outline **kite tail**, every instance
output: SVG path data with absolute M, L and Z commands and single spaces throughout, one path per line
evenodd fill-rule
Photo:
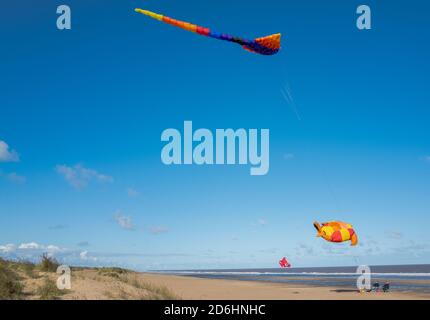
M 163 22 L 180 28 L 189 31 L 200 34 L 205 36 L 209 36 L 210 30 L 211 29 L 195 25 L 184 21 L 178 20 L 159 14 L 147 10 L 143 10 L 136 7 L 135 11 L 139 13 L 143 14 L 152 18 Z
M 136 8 L 135 11 L 160 21 L 200 35 L 222 40 L 236 43 L 242 46 L 245 50 L 256 53 L 266 55 L 272 55 L 278 52 L 280 48 L 280 42 L 281 34 L 276 34 L 251 40 L 233 36 L 228 34 L 216 32 L 208 28 L 189 23 L 184 21 L 178 20 L 159 14 L 146 10 Z

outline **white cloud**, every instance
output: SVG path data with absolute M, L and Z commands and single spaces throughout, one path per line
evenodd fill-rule
M 93 169 L 86 168 L 79 164 L 72 167 L 65 165 L 57 165 L 55 169 L 57 173 L 61 175 L 71 186 L 77 189 L 82 189 L 86 187 L 91 181 L 96 181 L 102 183 L 106 183 L 114 181 L 112 177 L 104 174 L 102 174 L 97 171 Z
M 24 184 L 26 182 L 26 178 L 23 176 L 19 175 L 14 172 L 11 173 L 7 174 L 6 173 L 6 178 L 11 182 L 17 184 Z
M 267 225 L 268 224 L 267 220 L 266 220 L 262 218 L 260 218 L 255 221 L 251 221 L 251 225 L 255 227 L 259 227 L 257 226 L 263 227 Z
M 136 189 L 132 188 L 128 188 L 127 190 L 127 194 L 128 196 L 134 198 L 132 197 L 136 197 L 140 194 L 139 193 Z
M 53 245 L 49 245 L 44 248 L 49 252 L 54 252 L 62 250 L 57 246 Z
M 403 238 L 403 233 L 396 231 L 390 230 L 392 231 L 386 231 L 385 233 L 388 238 L 398 240 Z
M 9 149 L 9 147 L 7 143 L 1 140 L 0 141 L 0 162 L 17 162 L 19 161 L 19 157 L 18 153 L 14 150 Z
M 266 220 L 264 219 L 259 219 L 257 222 L 258 225 L 263 226 L 267 225 L 268 224 Z
M 88 261 L 95 261 L 99 260 L 95 257 L 90 256 L 88 251 L 85 250 L 85 251 L 80 252 L 79 256 L 81 260 Z
M 426 156 L 424 158 L 425 161 L 430 162 L 430 155 Z
M 118 211 L 114 216 L 115 221 L 116 221 L 121 228 L 128 230 L 134 230 L 134 226 L 132 221 L 130 217 L 125 216 L 120 212 Z
M 166 227 L 162 226 L 154 226 L 150 228 L 150 232 L 157 235 L 158 234 L 166 233 L 170 230 Z
M 416 257 L 418 257 L 422 254 L 428 252 L 430 252 L 430 244 L 426 243 L 419 243 L 413 240 L 410 240 L 398 247 L 394 248 L 395 252 L 402 254 L 412 254 Z
M 283 155 L 284 160 L 290 160 L 294 158 L 295 156 L 295 155 L 291 153 L 287 153 Z
M 80 253 L 80 257 L 82 260 L 86 260 L 87 259 L 88 251 L 83 251 Z
M 5 253 L 10 253 L 16 250 L 16 246 L 13 244 L 8 244 L 4 245 L 0 245 L 0 252 Z
M 23 250 L 30 249 L 42 249 L 42 246 L 37 243 L 33 242 L 29 242 L 31 243 L 23 243 L 20 245 L 19 245 L 18 249 L 25 249 Z
M 46 253 L 50 257 L 54 257 L 63 263 L 79 265 L 83 262 L 86 264 L 95 264 L 98 260 L 98 258 L 89 255 L 88 251 L 78 251 L 60 247 L 56 245 L 43 245 L 36 242 L 30 242 L 28 243 L 21 243 L 20 245 L 10 244 L 0 245 L 0 257 L 3 257 L 7 259 L 23 259 L 35 262 L 40 261 L 41 256 Z M 111 265 L 108 260 L 105 265 Z
M 35 242 L 31 242 L 29 243 L 23 243 L 18 246 L 18 249 L 23 250 L 43 251 L 47 251 L 48 253 L 52 253 L 57 252 L 62 250 L 57 246 L 53 245 L 42 245 Z

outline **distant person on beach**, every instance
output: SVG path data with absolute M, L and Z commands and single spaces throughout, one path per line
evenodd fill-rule
M 373 286 L 372 291 L 377 292 L 379 292 L 380 286 L 381 285 L 377 282 L 373 284 Z
M 389 282 L 387 281 L 383 286 L 382 288 L 383 292 L 389 292 L 390 286 Z

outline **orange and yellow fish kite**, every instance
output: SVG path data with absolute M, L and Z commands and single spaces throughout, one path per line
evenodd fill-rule
M 339 221 L 333 221 L 329 222 L 323 223 L 321 226 L 318 222 L 314 222 L 314 226 L 317 230 L 317 237 L 321 237 L 330 242 L 335 242 L 339 243 L 340 242 L 351 241 L 351 246 L 354 246 L 358 244 L 358 238 L 351 224 Z

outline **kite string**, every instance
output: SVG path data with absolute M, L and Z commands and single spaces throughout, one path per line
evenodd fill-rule
M 291 93 L 291 89 L 288 80 L 287 83 L 283 86 L 285 87 L 280 89 L 281 93 L 287 103 L 295 114 L 298 120 L 300 121 L 302 120 L 295 102 L 293 98 Z M 332 184 L 330 182 L 328 178 L 326 170 L 323 170 L 323 179 L 325 184 L 326 184 L 335 207 L 340 212 L 341 212 L 339 203 L 336 196 L 335 191 Z M 360 258 L 351 252 L 349 253 L 357 267 L 360 265 Z

